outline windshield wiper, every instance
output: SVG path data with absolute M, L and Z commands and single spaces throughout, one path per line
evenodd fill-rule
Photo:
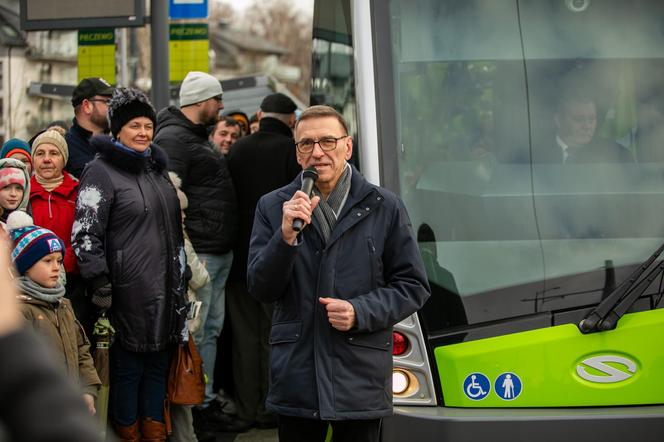
M 660 274 L 664 274 L 664 262 L 660 262 L 658 265 L 651 269 L 645 277 L 640 279 L 643 274 L 648 270 L 659 256 L 664 250 L 664 244 L 662 244 L 657 251 L 632 272 L 633 273 L 596 306 L 578 325 L 579 330 L 584 334 L 615 329 L 619 320 Z

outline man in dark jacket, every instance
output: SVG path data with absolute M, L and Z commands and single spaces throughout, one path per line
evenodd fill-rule
M 259 131 L 236 141 L 229 157 L 229 166 L 238 198 L 239 214 L 239 233 L 234 252 L 234 260 L 227 287 L 229 311 L 233 333 L 233 374 L 238 414 L 244 420 L 256 422 L 258 426 L 270 426 L 275 421 L 265 410 L 265 401 L 268 385 L 268 339 L 272 313 L 272 304 L 262 304 L 248 294 L 246 283 L 247 257 L 255 210 L 260 197 L 291 182 L 301 170 L 296 158 L 292 129 L 295 122 L 296 104 L 287 96 L 280 93 L 268 95 L 262 102 L 260 108 L 260 126 Z
M 220 82 L 211 75 L 201 72 L 192 71 L 187 74 L 180 88 L 180 108 L 172 106 L 162 110 L 157 117 L 157 134 L 154 141 L 168 153 L 170 170 L 177 174 L 182 183 L 182 190 L 188 198 L 189 205 L 185 212 L 185 230 L 199 258 L 205 265 L 212 280 L 196 293 L 202 303 L 200 311 L 201 326 L 194 336 L 202 357 L 208 379 L 205 402 L 196 420 L 208 422 L 210 429 L 231 429 L 212 424 L 219 423 L 224 426 L 229 420 L 215 407 L 210 407 L 215 397 L 213 390 L 217 340 L 223 327 L 225 312 L 225 284 L 232 262 L 233 254 L 232 250 L 237 230 L 237 206 L 235 192 L 224 156 L 209 143 L 207 128 L 218 120 L 219 111 L 223 109 L 222 98 L 222 88 Z
M 108 106 L 114 88 L 102 78 L 93 77 L 82 80 L 73 91 L 71 103 L 74 108 L 75 117 L 72 125 L 65 135 L 69 152 L 69 157 L 65 170 L 77 178 L 80 178 L 84 168 L 94 157 L 96 152 L 90 145 L 91 136 L 108 132 L 109 126 L 107 118 Z
M 294 127 L 298 162 L 304 168 L 315 167 L 318 177 L 311 198 L 301 191 L 301 178 L 260 198 L 256 211 L 248 258 L 248 286 L 250 294 L 264 302 L 275 302 L 270 339 L 270 385 L 266 407 L 279 415 L 279 441 L 324 441 L 328 422 L 332 424 L 335 441 L 378 441 L 381 418 L 392 413 L 392 326 L 415 312 L 424 304 L 430 292 L 425 272 L 408 216 L 401 200 L 389 191 L 369 183 L 347 161 L 351 158 L 353 144 L 342 116 L 328 106 L 314 106 L 304 112 Z M 293 221 L 300 218 L 306 227 L 299 233 L 293 229 Z

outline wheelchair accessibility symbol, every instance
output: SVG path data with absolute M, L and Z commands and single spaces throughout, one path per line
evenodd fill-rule
M 482 400 L 491 392 L 491 383 L 485 375 L 475 372 L 477 373 L 472 373 L 466 377 L 463 384 L 464 393 L 470 400 Z

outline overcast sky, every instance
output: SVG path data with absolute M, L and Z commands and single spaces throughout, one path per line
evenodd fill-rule
M 248 8 L 252 7 L 256 7 L 257 3 L 259 6 L 261 2 L 260 0 L 248 0 L 232 1 L 230 2 L 226 0 L 208 0 L 211 1 L 218 1 L 229 4 L 238 11 L 243 11 Z M 289 2 L 293 4 L 293 7 L 297 8 L 309 13 L 309 14 L 313 14 L 313 0 L 289 0 Z

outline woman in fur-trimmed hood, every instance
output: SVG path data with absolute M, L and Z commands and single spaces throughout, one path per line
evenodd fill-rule
M 140 430 L 144 439 L 165 440 L 163 403 L 166 396 L 166 382 L 169 365 L 169 345 L 176 342 L 184 324 L 185 258 L 178 198 L 166 172 L 167 156 L 152 140 L 156 117 L 154 109 L 145 95 L 139 91 L 125 88 L 116 90 L 109 104 L 109 119 L 113 137 L 96 136 L 90 142 L 99 155 L 86 167 L 81 178 L 72 235 L 72 243 L 82 276 L 88 280 L 93 290 L 93 303 L 107 308 L 117 339 L 111 348 L 111 417 L 119 438 L 133 440 Z

